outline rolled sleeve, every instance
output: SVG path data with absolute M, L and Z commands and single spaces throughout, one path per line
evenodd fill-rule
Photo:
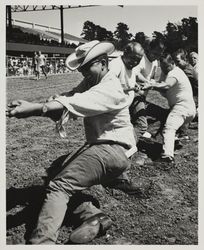
M 114 82 L 105 82 L 105 84 L 100 84 L 93 87 L 87 91 L 83 93 L 77 93 L 70 97 L 62 96 L 59 97 L 55 99 L 55 100 L 59 102 L 64 106 L 71 112 L 76 115 L 82 117 L 88 117 L 97 115 L 108 112 L 113 111 L 119 110 L 127 106 L 127 101 L 122 89 L 123 88 L 118 88 L 118 83 L 114 84 Z

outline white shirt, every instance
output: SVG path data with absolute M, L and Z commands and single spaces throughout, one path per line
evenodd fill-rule
M 96 86 L 90 87 L 84 80 L 77 88 L 73 89 L 79 93 L 76 93 L 71 97 L 65 96 L 61 96 L 55 100 L 60 102 L 64 106 L 68 109 L 67 110 L 76 115 L 84 118 L 84 122 L 86 138 L 88 143 L 94 143 L 99 141 L 108 140 L 114 141 L 128 145 L 130 148 L 135 146 L 136 142 L 134 136 L 134 130 L 130 120 L 128 100 L 121 86 L 119 79 L 115 75 L 110 72 L 108 72 Z
M 172 70 L 168 73 L 166 78 L 175 78 L 176 80 L 176 85 L 175 83 L 172 87 L 167 90 L 165 95 L 168 101 L 170 107 L 171 107 L 175 105 L 180 105 L 180 106 L 192 111 L 193 110 L 194 112 L 195 108 L 195 104 L 193 98 L 192 88 L 189 80 L 184 71 L 179 68 L 180 67 L 175 66 L 173 70 Z
M 42 66 L 45 65 L 45 56 L 42 54 L 36 58 L 37 60 L 37 64 L 38 66 Z
M 144 55 L 142 58 L 140 62 L 135 68 L 136 71 L 141 73 L 145 78 L 149 80 L 154 79 L 158 69 L 158 62 L 159 61 L 155 60 L 152 62 L 151 63 L 145 54 Z
M 109 69 L 115 76 L 119 78 L 121 85 L 124 91 L 125 90 L 130 88 L 134 88 L 136 84 L 136 74 L 134 69 L 132 70 L 128 70 L 122 60 L 121 56 L 119 56 L 111 61 L 109 64 Z M 129 104 L 129 106 L 132 102 L 134 98 L 134 90 L 130 91 L 126 94 L 128 96 Z
M 164 78 L 164 74 L 163 76 L 161 69 L 157 60 L 150 62 L 145 53 L 140 62 L 134 69 L 136 73 L 136 75 L 140 73 L 148 80 L 152 80 L 153 79 L 158 82 L 161 81 L 162 78 Z M 145 90 L 143 94 L 146 96 L 148 94 L 148 90 Z

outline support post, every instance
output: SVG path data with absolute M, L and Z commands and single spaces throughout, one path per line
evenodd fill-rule
M 61 26 L 61 43 L 63 46 L 64 42 L 64 30 L 63 15 L 63 5 L 60 5 L 60 12 Z
M 11 11 L 11 7 L 12 6 L 8 5 L 6 7 L 7 12 L 8 24 L 8 28 L 11 29 L 12 27 L 12 22 Z

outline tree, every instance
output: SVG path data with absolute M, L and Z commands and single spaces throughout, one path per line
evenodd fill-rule
M 166 30 L 162 32 L 154 31 L 152 35 L 156 38 L 164 42 L 168 52 L 172 53 L 178 49 L 181 48 L 185 49 L 189 51 L 198 51 L 198 27 L 197 18 L 193 17 L 183 18 L 179 24 L 168 22 L 166 26 Z M 87 20 L 84 24 L 82 34 L 83 38 L 89 41 L 96 39 L 100 41 L 108 40 L 114 42 L 117 49 L 122 50 L 127 43 L 133 38 L 133 40 L 138 42 L 143 45 L 147 37 L 143 32 L 139 32 L 135 34 L 134 39 L 131 33 L 129 33 L 129 28 L 126 24 L 122 23 L 118 23 L 116 29 L 113 33 L 100 26 L 93 23 Z
M 166 44 L 167 49 L 169 52 L 173 52 L 180 48 L 182 48 L 188 51 L 197 51 L 198 49 L 198 27 L 197 18 L 193 17 L 188 17 L 190 18 L 184 18 L 182 19 L 180 24 L 168 23 L 166 27 L 166 31 L 164 33 Z
M 183 48 L 184 46 L 183 40 L 182 38 L 181 29 L 180 31 L 179 26 L 173 23 L 168 22 L 166 28 L 166 30 L 164 34 L 165 38 L 165 44 L 167 48 L 167 51 L 171 53 L 175 51 L 180 48 Z
M 93 22 L 87 21 L 85 23 L 84 21 L 83 29 L 81 34 L 83 37 L 83 39 L 85 39 L 89 41 L 91 41 L 95 39 L 95 32 L 96 26 Z
M 113 40 L 113 33 L 110 31 L 108 31 L 104 28 L 98 25 L 95 27 L 95 39 L 99 40 L 100 41 L 108 40 L 111 41 Z
M 144 33 L 145 32 L 139 32 L 135 34 L 134 41 L 139 43 L 143 46 L 147 37 Z
M 182 34 L 183 40 L 184 40 L 186 49 L 192 51 L 192 50 L 197 51 L 198 49 L 198 27 L 197 18 L 193 17 L 188 17 L 190 18 L 184 18 L 180 21 L 182 22 L 180 29 Z
M 115 31 L 114 32 L 114 38 L 116 39 L 117 43 L 116 45 L 117 49 L 122 50 L 127 43 L 131 40 L 132 36 L 132 34 L 130 33 L 128 33 L 129 28 L 126 24 L 122 23 L 118 23 Z
M 110 31 L 107 31 L 106 36 L 106 40 L 111 41 L 113 41 L 114 40 L 113 35 L 114 34 Z
M 82 34 L 83 38 L 89 41 L 93 40 L 97 40 L 102 41 L 107 40 L 112 41 L 113 39 L 113 34 L 112 32 L 107 30 L 99 25 L 95 25 L 95 24 L 89 21 L 86 21 L 84 24 Z

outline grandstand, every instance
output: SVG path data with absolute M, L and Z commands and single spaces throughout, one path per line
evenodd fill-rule
M 64 35 L 64 42 L 65 43 L 61 44 L 61 40 L 60 29 L 55 28 L 42 25 L 17 20 L 13 20 L 13 25 L 10 30 L 7 26 L 6 47 L 6 54 L 12 56 L 19 56 L 22 54 L 26 56 L 32 56 L 34 51 L 41 51 L 51 57 L 57 54 L 60 56 L 66 56 L 73 52 L 73 50 L 79 43 L 83 43 L 87 42 L 86 40 L 66 33 Z M 15 25 L 16 21 L 17 22 L 22 25 Z M 51 31 L 56 29 L 58 32 Z M 28 25 L 31 27 L 24 27 Z
M 64 65 L 65 58 L 70 54 L 71 54 L 78 44 L 87 42 L 86 40 L 66 33 L 64 35 L 64 40 L 62 44 L 61 40 L 60 29 L 55 28 L 46 26 L 40 24 L 36 24 L 17 20 L 12 20 L 13 24 L 12 27 L 7 27 L 6 34 L 6 76 L 33 75 L 32 64 L 32 58 L 35 51 L 40 51 L 46 56 L 47 60 L 47 69 L 48 73 L 63 73 L 68 72 Z M 16 23 L 22 24 L 17 26 Z

